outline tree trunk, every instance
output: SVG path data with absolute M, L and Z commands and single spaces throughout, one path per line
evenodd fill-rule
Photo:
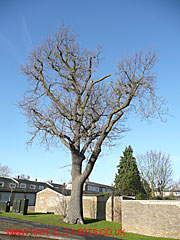
M 82 197 L 83 184 L 81 183 L 79 179 L 77 179 L 73 181 L 72 186 L 71 197 L 70 202 L 68 208 L 67 215 L 64 220 L 66 223 L 75 224 L 84 224 L 83 214 Z
M 84 224 L 83 213 L 82 196 L 83 190 L 83 186 L 84 182 L 82 179 L 81 171 L 82 163 L 82 158 L 76 154 L 72 153 L 72 168 L 71 172 L 72 178 L 72 186 L 70 202 L 68 206 L 68 209 L 67 214 L 64 220 L 66 223 L 75 224 Z

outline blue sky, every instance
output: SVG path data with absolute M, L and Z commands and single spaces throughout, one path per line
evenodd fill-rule
M 120 142 L 120 144 L 110 150 L 104 148 L 103 153 L 96 164 L 89 180 L 109 184 L 113 182 L 120 156 L 126 145 L 131 145 L 134 150 L 134 154 L 143 153 L 147 150 L 152 149 L 160 150 L 171 155 L 173 163 L 174 180 L 180 179 L 180 76 L 179 72 L 180 68 L 180 0 L 174 0 L 108 0 L 93 0 L 89 1 L 79 0 L 25 0 L 0 0 L 0 44 L 1 48 L 0 57 L 0 87 L 1 91 L 0 98 L 1 111 L 0 116 L 0 164 L 9 166 L 15 174 L 22 174 L 31 175 L 31 179 L 37 178 L 44 181 L 50 179 L 56 182 L 68 182 L 70 178 L 70 168 L 62 168 L 60 167 L 71 163 L 69 151 L 62 148 L 56 149 L 52 148 L 49 153 L 36 142 L 27 150 L 25 143 L 29 138 L 27 121 L 20 111 L 16 104 L 23 94 L 27 87 L 26 78 L 17 71 L 19 65 L 24 63 L 28 52 L 50 34 L 54 33 L 58 26 L 63 22 L 74 30 L 79 36 L 79 41 L 83 47 L 91 49 L 103 44 L 104 48 L 103 59 L 99 72 L 100 75 L 107 74 L 114 72 L 116 63 L 123 57 L 132 55 L 136 50 L 152 48 L 156 50 L 159 60 L 154 70 L 157 75 L 157 85 L 159 94 L 165 97 L 168 102 L 170 116 L 165 124 L 158 120 L 153 120 L 150 124 L 133 116 L 128 121 L 126 125 L 132 129 Z

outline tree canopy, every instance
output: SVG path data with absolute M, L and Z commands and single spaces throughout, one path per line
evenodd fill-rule
M 32 129 L 31 133 L 32 137 L 29 142 L 32 143 L 35 137 L 39 136 L 42 143 L 49 144 L 59 140 L 70 150 L 74 149 L 78 150 L 80 155 L 84 156 L 87 150 L 93 149 L 92 146 L 100 146 L 107 138 L 118 137 L 122 130 L 122 119 L 126 116 L 128 112 L 133 111 L 144 118 L 152 118 L 156 116 L 161 116 L 164 112 L 162 106 L 165 100 L 156 95 L 155 82 L 155 75 L 150 73 L 157 60 L 156 54 L 151 50 L 144 52 L 141 50 L 132 57 L 126 57 L 117 64 L 117 70 L 114 75 L 108 74 L 98 79 L 92 76 L 97 69 L 99 62 L 99 56 L 103 50 L 98 48 L 92 51 L 85 49 L 81 49 L 76 36 L 67 28 L 62 25 L 54 36 L 47 39 L 39 46 L 32 51 L 28 57 L 26 64 L 22 65 L 20 69 L 23 74 L 27 76 L 29 83 L 29 87 L 19 105 L 27 116 Z M 121 122 L 117 121 L 121 118 Z

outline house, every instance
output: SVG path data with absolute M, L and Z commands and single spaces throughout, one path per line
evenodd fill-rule
M 0 177 L 0 201 L 10 201 L 10 205 L 12 205 L 13 201 L 16 199 L 25 199 L 23 198 L 29 199 L 29 203 L 27 204 L 32 207 L 28 209 L 30 210 L 28 211 L 34 211 L 34 208 L 36 200 L 37 193 L 41 191 L 47 189 L 45 188 L 51 189 L 63 195 L 64 196 L 70 196 L 71 192 L 72 184 L 70 183 L 66 185 L 64 184 L 60 184 L 52 182 L 53 181 L 48 182 L 44 182 L 38 181 L 36 178 L 34 181 L 26 179 L 20 179 L 19 177 L 15 178 L 12 178 Z M 88 179 L 84 184 L 83 189 L 83 195 L 87 195 L 96 196 L 101 195 L 105 193 L 110 193 L 113 191 L 114 187 L 98 183 L 92 182 L 91 183 Z
M 98 194 L 107 193 L 111 193 L 114 189 L 114 187 L 112 186 L 107 185 L 93 182 L 90 182 L 88 179 L 84 184 L 83 189 L 84 193 L 90 193 L 95 194 L 100 193 Z M 72 189 L 72 182 L 71 182 L 66 185 L 66 189 Z
M 156 191 L 155 194 L 155 196 L 162 196 L 164 198 L 170 198 L 172 197 L 176 199 L 176 200 L 180 200 L 180 189 L 178 188 L 168 187 L 170 188 L 165 188 L 162 192 L 162 194 L 159 193 L 161 192 Z
M 15 178 L 12 178 L 0 177 L 0 201 L 9 201 L 10 199 L 10 203 L 12 206 L 12 202 L 16 199 L 25 199 L 23 198 L 29 199 L 29 201 L 28 205 L 31 206 L 35 206 L 36 197 L 36 193 L 46 188 L 54 189 L 64 195 L 70 195 L 70 190 L 65 189 L 65 185 L 54 183 L 51 180 L 50 184 L 49 182 L 42 182 L 35 179 L 35 181 L 24 179 L 20 179 L 19 177 Z
M 169 189 L 164 189 L 163 192 L 163 197 L 175 197 L 175 198 L 180 200 L 180 189 L 176 188 L 177 189 L 173 188 L 167 188 Z

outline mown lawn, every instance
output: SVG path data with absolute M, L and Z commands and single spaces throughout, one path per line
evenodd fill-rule
M 13 213 L 2 213 L 1 211 L 0 215 L 3 216 L 7 217 L 16 218 L 29 221 L 36 222 L 49 225 L 61 227 L 69 229 L 97 229 L 98 234 L 99 233 L 101 229 L 111 229 L 113 233 L 118 232 L 118 229 L 121 229 L 121 224 L 113 222 L 104 221 L 100 221 L 91 219 L 85 219 L 85 225 L 75 225 L 67 224 L 62 221 L 62 216 L 58 215 L 45 214 L 39 213 L 28 213 L 28 215 L 20 215 Z M 126 233 L 126 231 L 124 231 L 125 233 L 125 237 L 122 233 L 122 235 L 114 235 L 114 237 L 122 239 L 133 240 L 173 240 L 170 238 L 163 238 L 153 237 L 141 235 L 130 233 Z M 113 237 L 113 235 L 109 235 L 109 237 Z M 2 230 L 1 227 L 0 230 Z

